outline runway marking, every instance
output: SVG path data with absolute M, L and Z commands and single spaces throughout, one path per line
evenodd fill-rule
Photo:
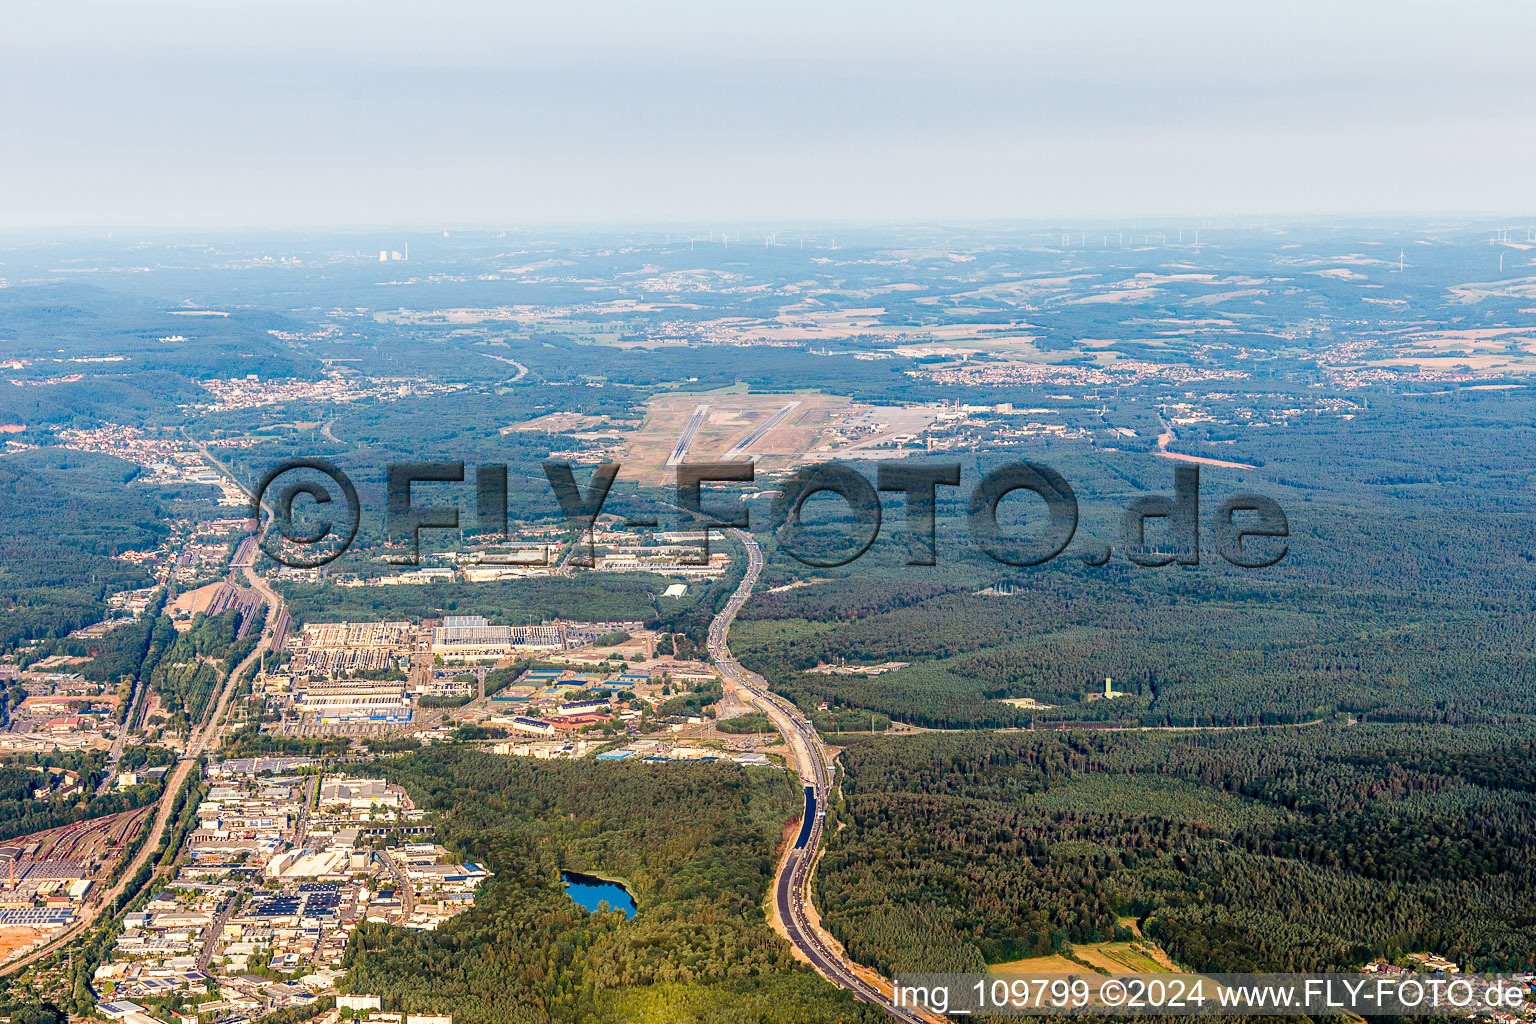
M 797 400 L 787 404 L 778 410 L 762 424 L 750 432 L 725 453 L 724 458 L 729 460 L 749 453 L 749 449 L 782 421 L 788 414 L 801 405 L 801 401 Z
M 706 404 L 698 404 L 695 409 L 665 465 L 666 468 L 674 468 L 682 462 L 710 407 Z

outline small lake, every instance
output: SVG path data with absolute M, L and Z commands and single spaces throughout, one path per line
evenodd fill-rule
M 624 886 L 617 882 L 573 871 L 562 871 L 562 878 L 568 895 L 577 903 L 590 912 L 597 911 L 600 903 L 606 903 L 610 910 L 622 911 L 628 920 L 636 914 L 636 906 L 632 896 Z

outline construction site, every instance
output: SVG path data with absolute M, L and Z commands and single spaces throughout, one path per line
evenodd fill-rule
M 128 845 L 153 813 L 153 805 L 83 821 L 8 840 L 0 847 L 0 964 L 47 942 L 52 933 L 73 923 L 80 907 L 104 887 Z

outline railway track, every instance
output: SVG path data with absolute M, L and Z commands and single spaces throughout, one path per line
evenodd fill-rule
M 260 640 L 250 653 L 221 680 L 218 694 L 190 735 L 185 750 L 165 779 L 164 789 L 154 807 L 154 816 L 144 840 L 134 858 L 121 871 L 116 882 L 110 889 L 97 895 L 75 922 L 47 943 L 25 956 L 0 967 L 0 977 L 9 976 L 58 951 L 94 927 L 108 907 L 112 907 L 145 864 L 156 854 L 170 824 L 177 797 L 193 770 L 197 768 L 205 751 L 216 746 L 238 679 L 270 649 L 275 640 L 273 632 L 284 606 L 282 600 L 250 566 L 240 567 L 250 588 L 265 599 L 266 614 Z M 222 464 L 208 456 L 215 466 L 235 479 Z

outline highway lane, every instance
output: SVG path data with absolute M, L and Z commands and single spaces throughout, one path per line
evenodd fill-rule
M 728 643 L 729 628 L 742 605 L 750 598 L 763 566 L 762 550 L 750 533 L 735 529 L 727 531 L 748 553 L 748 566 L 740 585 L 711 623 L 708 640 L 709 654 L 727 681 L 740 689 L 744 700 L 769 716 L 793 754 L 795 766 L 807 791 L 806 808 L 809 830 L 783 858 L 775 884 L 775 903 L 791 941 L 822 976 L 863 1000 L 880 1006 L 897 1019 L 910 1024 L 945 1020 L 940 1016 L 894 1005 L 890 995 L 867 980 L 824 942 L 810 921 L 809 879 L 821 838 L 832 774 L 829 753 L 807 718 L 792 703 L 772 692 L 762 677 L 745 669 L 731 655 Z

